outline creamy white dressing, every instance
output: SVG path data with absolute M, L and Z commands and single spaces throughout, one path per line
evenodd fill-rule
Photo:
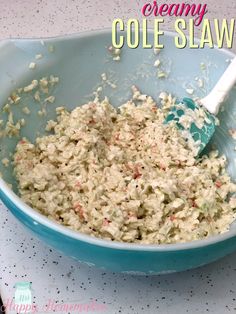
M 235 216 L 236 200 L 232 197 L 228 198 L 229 194 L 236 192 L 236 187 L 226 172 L 226 158 L 213 152 L 199 160 L 195 159 L 194 151 L 186 142 L 174 124 L 164 125 L 164 120 L 175 100 L 169 95 L 161 93 L 162 109 L 158 106 L 151 97 L 142 94 L 133 87 L 134 97 L 118 109 L 113 108 L 108 100 L 91 102 L 75 109 L 71 113 L 61 107 L 57 109 L 57 121 L 49 121 L 46 129 L 53 132 L 49 135 L 36 138 L 35 144 L 30 143 L 27 139 L 23 139 L 18 143 L 14 157 L 15 174 L 18 181 L 20 194 L 24 201 L 50 218 L 72 229 L 101 238 L 126 242 L 153 243 L 173 243 L 191 241 L 227 231 Z M 184 123 L 187 127 L 193 117 L 191 113 Z

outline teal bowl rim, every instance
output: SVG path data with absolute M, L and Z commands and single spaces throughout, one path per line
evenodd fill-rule
M 51 220 L 35 210 L 22 201 L 20 197 L 12 191 L 4 180 L 0 177 L 0 189 L 5 196 L 21 210 L 25 214 L 31 218 L 35 224 L 35 222 L 43 225 L 70 238 L 84 242 L 93 245 L 111 249 L 131 251 L 167 252 L 170 251 L 179 251 L 191 249 L 196 249 L 219 243 L 234 237 L 236 237 L 236 226 L 234 226 L 224 233 L 219 235 L 211 236 L 205 239 L 182 243 L 170 244 L 150 244 L 152 245 L 144 244 L 126 243 L 107 240 L 84 234 L 78 231 L 74 231 Z M 50 43 L 59 41 L 60 40 L 68 40 L 87 37 L 104 34 L 111 34 L 111 29 L 104 28 L 99 30 L 85 31 L 78 33 L 66 35 L 61 35 L 53 37 L 39 38 L 15 38 L 5 39 L 0 41 L 0 46 L 11 41 L 37 41 L 41 40 L 45 42 L 49 41 Z M 214 49 L 218 50 L 230 58 L 234 58 L 236 55 L 230 51 L 224 48 L 220 49 L 214 45 Z M 176 33 L 169 31 L 164 31 L 164 36 L 175 37 Z M 195 38 L 195 42 L 200 42 L 201 39 Z M 148 29 L 148 32 L 153 32 L 153 29 Z

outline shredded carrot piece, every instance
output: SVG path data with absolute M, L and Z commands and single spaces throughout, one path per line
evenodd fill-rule
M 119 140 L 120 139 L 119 136 L 120 138 L 120 133 L 117 133 L 115 136 L 115 140 Z
M 216 181 L 215 184 L 216 187 L 219 188 L 222 186 L 222 182 L 218 181 Z
M 136 164 L 134 167 L 134 171 L 133 178 L 136 179 L 140 178 L 142 175 L 139 171 L 138 167 Z
M 166 169 L 166 167 L 162 164 L 159 165 L 160 169 L 165 171 Z
M 80 188 L 81 186 L 81 184 L 78 180 L 75 184 L 75 188 L 76 187 Z
M 103 222 L 103 226 L 107 226 L 112 222 L 106 218 L 104 218 Z
M 80 203 L 75 203 L 73 207 L 74 207 L 74 211 L 80 215 L 78 216 L 82 219 L 86 218 L 85 217 L 84 212 L 84 210 Z
M 195 201 L 195 199 L 192 199 L 192 205 L 194 208 L 198 207 Z

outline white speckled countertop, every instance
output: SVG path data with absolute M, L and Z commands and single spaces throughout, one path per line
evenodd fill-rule
M 93 299 L 99 304 L 106 304 L 106 310 L 102 312 L 111 314 L 120 313 L 128 314 L 135 313 L 162 313 L 213 313 L 217 314 L 236 312 L 236 253 L 229 256 L 219 261 L 198 269 L 176 274 L 148 277 L 142 277 L 128 276 L 101 271 L 78 263 L 49 248 L 25 230 L 16 220 L 4 206 L 0 204 L 0 291 L 4 303 L 13 298 L 15 290 L 14 286 L 16 282 L 27 281 L 32 283 L 33 302 L 40 307 L 47 303 L 48 298 L 58 303 L 88 303 Z M 49 0 L 22 0 L 8 1 L 0 0 L 0 38 L 17 37 L 30 37 L 51 36 L 68 33 L 73 33 L 89 29 L 98 29 L 111 26 L 112 20 L 117 17 L 125 19 L 129 17 L 141 17 L 139 9 L 144 1 L 75 0 Z M 236 11 L 236 0 L 208 0 L 208 18 L 234 18 Z M 165 27 L 171 29 L 174 20 L 166 19 Z M 164 1 L 171 4 L 176 1 Z M 57 312 L 61 314 L 70 312 Z

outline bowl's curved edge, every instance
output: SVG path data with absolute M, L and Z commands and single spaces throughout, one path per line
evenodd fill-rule
M 8 39 L 4 39 L 0 40 L 0 49 L 1 47 L 1 43 L 3 44 L 8 42 L 11 41 L 28 41 L 35 42 L 42 41 L 46 43 L 49 42 L 55 42 L 59 41 L 79 39 L 96 35 L 107 34 L 111 34 L 111 29 L 109 28 L 101 28 L 103 29 L 87 30 L 77 33 L 66 34 L 49 37 L 42 37 L 16 38 L 12 37 Z M 229 57 L 234 58 L 236 55 L 236 53 L 234 53 L 228 49 L 224 48 L 217 48 L 219 47 L 215 45 L 214 44 L 212 49 L 214 49 L 220 51 L 224 53 Z M 176 33 L 172 31 L 167 30 L 163 30 L 165 36 L 173 37 L 176 36 Z M 194 39 L 196 43 L 200 43 L 200 39 L 196 37 L 194 37 Z M 147 31 L 153 33 L 154 30 L 152 28 L 148 28 Z M 186 37 L 189 41 L 190 37 L 190 36 L 186 35 Z
M 226 233 L 214 236 L 201 240 L 191 242 L 172 244 L 150 245 L 133 244 L 123 243 L 115 241 L 110 241 L 97 238 L 71 230 L 70 229 L 50 220 L 46 217 L 36 211 L 26 204 L 13 192 L 2 178 L 0 178 L 0 191 L 15 204 L 17 204 L 18 209 L 26 214 L 36 222 L 38 222 L 63 234 L 74 239 L 75 239 L 95 245 L 121 250 L 140 251 L 153 251 L 157 252 L 185 250 L 203 247 L 215 244 L 215 243 L 222 242 L 228 239 L 236 236 L 236 230 L 230 230 Z M 33 38 L 25 39 L 13 38 L 0 41 L 0 48 L 10 41 L 12 42 L 25 40 L 35 42 L 41 40 L 47 42 L 54 42 L 64 40 L 70 40 L 79 39 L 84 37 L 102 34 L 111 34 L 111 29 L 104 29 L 102 30 L 84 31 L 84 32 L 68 35 L 45 38 Z M 220 49 L 216 47 L 213 48 L 223 53 L 228 57 L 232 58 L 236 55 L 227 49 Z M 175 36 L 175 33 L 170 31 L 164 31 L 165 36 Z M 150 28 L 148 31 L 153 32 Z M 199 39 L 195 40 L 199 42 Z

